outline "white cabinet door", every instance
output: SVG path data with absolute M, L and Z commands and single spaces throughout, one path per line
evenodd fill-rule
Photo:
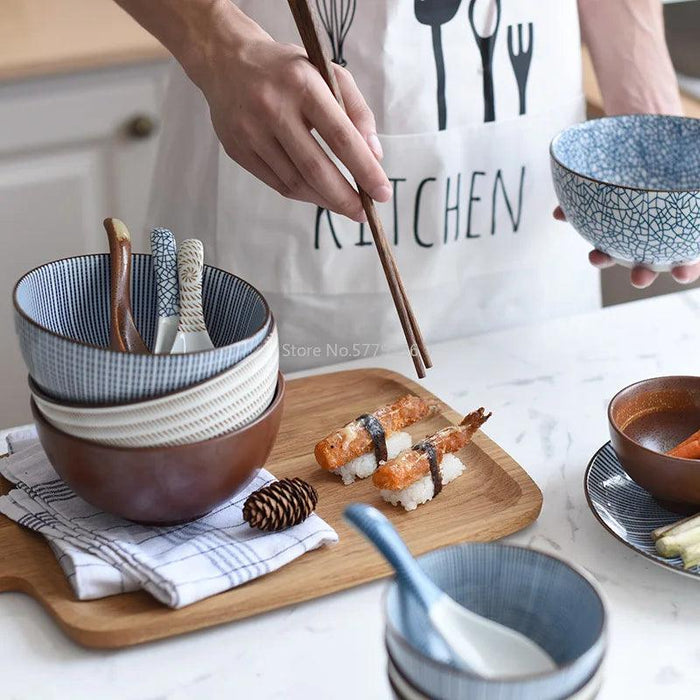
M 161 64 L 83 75 L 62 77 L 0 87 L 0 217 L 2 248 L 0 259 L 0 326 L 6 331 L 0 334 L 0 428 L 30 420 L 26 371 L 18 350 L 12 316 L 11 293 L 15 281 L 27 270 L 46 261 L 87 252 L 107 251 L 107 243 L 101 220 L 108 216 L 121 217 L 141 240 L 157 141 L 157 126 L 164 68 Z M 140 128 L 134 136 L 134 119 Z M 154 128 L 148 133 L 149 119 Z

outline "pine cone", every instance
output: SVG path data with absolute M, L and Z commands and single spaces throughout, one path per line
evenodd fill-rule
M 317 491 L 308 483 L 299 477 L 292 479 L 284 479 L 273 482 L 249 495 L 245 502 L 243 510 L 243 517 L 250 525 L 264 531 L 280 531 L 302 522 L 310 516 L 314 510 L 318 501 Z

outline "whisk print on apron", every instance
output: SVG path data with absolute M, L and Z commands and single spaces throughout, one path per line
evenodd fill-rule
M 385 155 L 383 164 L 395 192 L 391 201 L 378 207 L 426 339 L 440 340 L 591 309 L 599 304 L 598 275 L 587 265 L 585 244 L 550 218 L 555 202 L 549 170 L 548 145 L 555 133 L 583 117 L 579 32 L 575 0 L 315 0 L 335 62 L 348 67 L 374 113 Z M 239 272 L 265 293 L 279 322 L 283 368 L 288 370 L 357 356 L 355 346 L 389 349 L 401 347 L 401 333 L 367 227 L 312 205 L 285 200 L 230 160 L 216 143 L 205 102 L 176 69 L 170 91 L 169 109 L 158 172 L 169 188 L 176 187 L 172 173 L 192 168 L 200 174 L 192 182 L 194 194 L 213 207 L 187 207 L 187 197 L 164 196 L 160 179 L 161 205 L 154 197 L 153 221 L 176 228 L 179 219 L 197 229 L 217 255 L 216 264 Z M 238 5 L 278 41 L 300 43 L 291 16 L 272 0 L 239 0 Z M 197 145 L 175 134 L 197 123 Z M 303 356 L 285 355 L 285 345 L 313 348 Z M 210 142 L 200 136 L 206 128 Z

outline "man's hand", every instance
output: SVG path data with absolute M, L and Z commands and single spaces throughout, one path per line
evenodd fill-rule
M 336 102 L 331 91 L 299 47 L 277 42 L 229 0 L 116 0 L 120 5 L 169 49 L 207 99 L 216 133 L 228 155 L 251 173 L 286 197 L 310 202 L 363 222 L 365 218 L 358 193 L 327 155 L 311 133 L 314 129 L 361 186 L 375 200 L 383 202 L 391 198 L 392 188 L 380 164 L 382 149 L 377 137 L 374 117 L 348 71 L 337 65 L 336 74 L 348 114 Z
M 658 277 L 658 273 L 642 266 L 637 266 L 630 271 L 630 281 L 633 286 L 640 289 L 649 287 Z M 700 263 L 696 264 L 676 267 L 671 272 L 672 277 L 678 282 L 682 284 L 688 284 L 693 282 L 700 278 Z M 599 269 L 603 269 L 614 266 L 616 263 L 606 254 L 601 251 L 594 249 L 589 254 L 589 260 L 592 265 Z M 561 207 L 557 207 L 553 214 L 555 219 L 561 221 L 567 221 Z
M 348 114 L 339 106 L 327 85 L 300 47 L 278 43 L 262 32 L 257 36 L 247 38 L 241 43 L 232 47 L 222 35 L 210 59 L 209 68 L 200 85 L 209 104 L 213 126 L 227 154 L 252 174 L 286 197 L 311 202 L 359 221 L 366 220 L 358 194 L 321 147 L 310 131 L 315 130 L 361 186 L 373 199 L 384 202 L 392 196 L 391 186 L 379 162 L 382 152 L 375 130 L 374 118 L 350 73 L 340 66 L 334 66 Z

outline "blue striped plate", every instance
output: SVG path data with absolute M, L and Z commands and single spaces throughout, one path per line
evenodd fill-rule
M 657 555 L 650 532 L 657 528 L 680 520 L 683 516 L 663 508 L 648 492 L 634 482 L 623 469 L 610 442 L 597 451 L 589 464 L 584 477 L 584 489 L 589 506 L 597 519 L 613 536 L 635 551 L 659 565 L 689 576 L 700 577 L 700 566 L 685 571 L 680 558 L 666 559 Z

